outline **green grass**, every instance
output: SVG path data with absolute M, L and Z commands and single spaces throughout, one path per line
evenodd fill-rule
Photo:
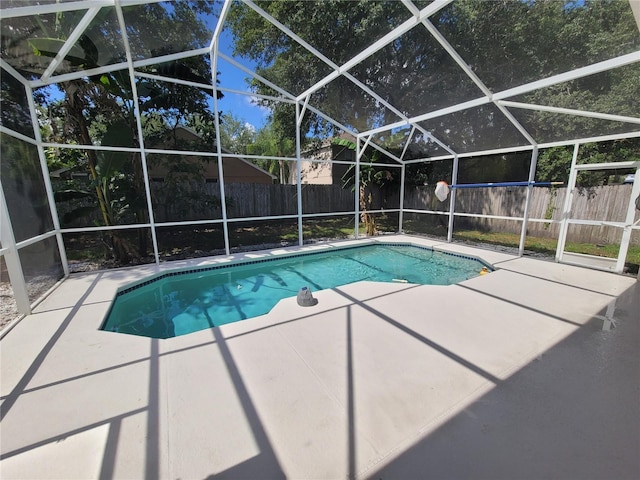
M 453 235 L 453 240 L 491 244 L 519 248 L 520 234 L 501 232 L 488 232 L 476 230 L 456 230 Z M 438 218 L 427 221 L 408 218 L 403 224 L 404 232 L 442 237 L 446 237 L 447 228 Z M 619 250 L 619 245 L 600 245 L 585 243 L 566 242 L 565 250 L 569 252 L 586 254 L 611 258 L 617 258 Z M 525 250 L 555 256 L 558 240 L 551 238 L 527 236 L 525 243 Z M 631 245 L 627 254 L 626 264 L 631 272 L 637 272 L 640 261 L 640 246 Z
M 520 235 L 506 232 L 485 232 L 477 230 L 462 230 L 454 232 L 454 240 L 484 243 L 518 248 L 520 240 Z M 305 227 L 304 232 L 305 237 L 321 238 L 346 238 L 354 234 L 354 227 L 336 227 L 334 222 L 330 220 L 317 220 L 313 228 Z M 617 258 L 619 250 L 619 245 L 600 245 L 585 243 L 566 242 L 566 251 L 612 258 Z M 552 238 L 526 236 L 525 245 L 525 250 L 554 256 L 557 248 L 557 240 Z M 446 229 L 439 224 L 431 225 L 422 225 L 418 232 L 414 222 L 413 229 L 404 230 L 413 233 L 419 233 L 438 236 L 446 236 Z M 636 265 L 640 264 L 640 246 L 630 246 L 627 256 L 626 263 Z M 377 221 L 381 230 L 393 231 L 393 225 L 389 225 L 380 217 Z M 292 239 L 297 239 L 297 231 L 292 234 Z M 360 232 L 364 232 L 364 225 L 360 224 Z
M 518 247 L 520 239 L 519 235 L 510 233 L 500 232 L 483 232 L 476 230 L 454 232 L 453 239 L 472 241 L 500 245 Z M 603 245 L 584 243 L 567 242 L 564 249 L 569 252 L 585 254 L 611 258 L 617 258 L 619 251 L 619 245 Z M 528 250 L 551 255 L 555 255 L 557 244 L 557 240 L 552 238 L 534 237 L 528 236 L 525 241 L 525 249 Z M 627 254 L 626 263 L 636 265 L 640 264 L 640 246 L 635 246 L 631 245 Z
M 311 238 L 318 239 L 322 238 L 345 239 L 354 235 L 353 220 L 347 221 L 343 218 L 330 218 L 322 220 L 307 220 L 303 221 L 303 236 L 307 239 Z M 297 222 L 287 231 L 282 234 L 282 238 L 288 241 L 295 242 L 298 240 Z

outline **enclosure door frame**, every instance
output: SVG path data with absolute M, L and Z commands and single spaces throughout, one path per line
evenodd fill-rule
M 568 230 L 569 225 L 589 225 L 600 226 L 604 225 L 622 229 L 622 235 L 619 247 L 619 253 L 615 265 L 611 267 L 603 267 L 595 264 L 579 263 L 579 265 L 619 273 L 623 272 L 632 230 L 640 229 L 639 225 L 634 225 L 635 209 L 635 200 L 640 194 L 640 161 L 614 162 L 576 165 L 579 146 L 575 145 L 568 183 L 567 192 L 564 203 L 556 253 L 556 261 L 561 263 L 576 264 L 578 263 L 565 258 L 565 249 Z M 635 176 L 624 222 L 612 222 L 604 220 L 587 220 L 571 218 L 571 210 L 575 193 L 578 173 L 584 171 L 610 170 L 623 168 L 635 168 Z M 582 256 L 586 259 L 591 256 L 581 254 L 571 253 L 572 256 Z

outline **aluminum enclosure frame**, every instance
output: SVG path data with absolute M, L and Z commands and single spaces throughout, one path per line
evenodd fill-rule
M 385 210 L 399 213 L 398 231 L 402 231 L 404 213 L 446 214 L 448 218 L 447 241 L 452 242 L 454 217 L 503 218 L 522 222 L 518 254 L 523 255 L 528 222 L 552 222 L 548 220 L 529 218 L 530 200 L 532 185 L 528 185 L 523 217 L 507 217 L 492 215 L 466 214 L 455 211 L 455 188 L 451 193 L 448 212 L 404 209 L 405 166 L 420 162 L 451 160 L 453 164 L 453 181 L 455 185 L 460 158 L 531 150 L 529 182 L 534 180 L 538 150 L 556 146 L 574 145 L 573 179 L 580 166 L 575 163 L 581 144 L 640 137 L 640 130 L 623 134 L 568 139 L 544 143 L 539 143 L 513 115 L 514 110 L 535 110 L 640 125 L 640 118 L 615 114 L 529 104 L 508 100 L 519 95 L 620 67 L 640 63 L 640 50 L 494 93 L 483 82 L 430 21 L 430 17 L 455 0 L 436 0 L 421 10 L 408 0 L 402 2 L 412 16 L 341 65 L 337 65 L 250 0 L 242 0 L 245 4 L 333 70 L 297 96 L 270 82 L 220 51 L 220 37 L 232 0 L 225 0 L 208 47 L 141 60 L 134 60 L 129 44 L 123 7 L 140 4 L 157 3 L 162 0 L 83 0 L 57 4 L 37 5 L 1 9 L 3 19 L 67 11 L 87 10 L 63 46 L 39 79 L 27 80 L 4 59 L 0 59 L 0 66 L 23 85 L 30 110 L 34 138 L 25 135 L 0 125 L 0 132 L 36 147 L 53 224 L 53 230 L 19 242 L 7 230 L 12 228 L 4 193 L 0 191 L 0 209 L 3 233 L 1 254 L 5 259 L 20 312 L 25 314 L 30 312 L 23 273 L 20 267 L 19 249 L 55 236 L 65 277 L 70 274 L 62 234 L 67 233 L 105 231 L 117 229 L 148 228 L 151 232 L 155 264 L 160 263 L 156 232 L 157 226 L 222 224 L 225 252 L 230 255 L 228 223 L 245 221 L 296 218 L 298 225 L 298 245 L 304 245 L 303 219 L 337 215 L 353 215 L 356 239 L 360 236 L 359 228 L 360 208 L 358 194 L 360 183 L 360 168 L 364 151 L 368 146 L 379 150 L 397 163 L 388 167 L 400 169 L 401 191 L 399 209 Z M 216 91 L 227 91 L 238 95 L 255 96 L 253 92 L 217 87 L 217 65 L 220 58 L 281 94 L 277 101 L 289 102 L 296 108 L 296 156 L 285 160 L 296 162 L 297 193 L 297 214 L 289 215 L 229 219 L 227 215 L 221 145 Z M 138 152 L 141 156 L 149 222 L 105 227 L 61 228 L 44 150 L 48 147 Z M 40 135 L 32 89 L 61 82 L 125 69 L 128 73 L 134 98 L 139 147 L 134 148 L 44 143 Z M 413 28 L 423 28 L 438 42 L 460 69 L 484 95 L 477 98 L 412 117 L 406 115 L 352 75 L 351 69 Z M 211 89 L 215 115 L 216 141 L 210 152 L 187 152 L 171 150 L 147 149 L 144 145 L 136 79 L 146 77 L 171 83 Z M 347 212 L 334 212 L 323 214 L 304 214 L 302 207 L 301 177 L 302 145 L 302 118 L 308 110 L 356 138 L 356 169 L 354 210 Z M 222 218 L 197 221 L 155 222 L 146 158 L 149 153 L 187 154 L 209 156 L 217 159 Z M 486 104 L 493 104 L 526 141 L 526 145 L 469 152 L 457 152 L 418 123 Z M 353 83 L 399 117 L 401 121 L 358 132 L 309 104 L 309 100 L 314 93 L 340 76 Z M 127 61 L 89 70 L 55 75 L 55 70 L 101 9 L 114 6 L 120 27 Z M 210 55 L 212 85 L 204 85 L 168 77 L 138 72 L 135 68 L 200 55 Z M 446 151 L 446 155 L 407 160 L 404 157 L 414 132 L 419 132 Z M 412 130 L 399 157 L 374 141 L 375 134 L 391 131 L 407 126 Z M 640 230 L 640 226 L 630 225 L 622 236 L 621 250 L 627 251 L 632 230 Z M 633 189 L 634 194 L 640 193 L 639 169 Z M 629 210 L 626 220 L 633 219 L 633 211 Z M 619 261 L 615 271 L 623 271 Z

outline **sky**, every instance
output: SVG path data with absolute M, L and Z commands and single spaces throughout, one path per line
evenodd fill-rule
M 246 123 L 251 125 L 257 130 L 261 128 L 266 123 L 269 112 L 266 108 L 260 107 L 252 103 L 252 97 L 248 96 L 229 93 L 224 93 L 224 98 L 218 102 L 219 110 L 226 114 L 230 112 L 237 118 L 243 119 Z M 220 59 L 218 65 L 220 87 L 238 90 L 248 91 L 248 85 L 249 75 L 236 68 L 224 60 Z M 221 38 L 220 51 L 228 56 L 232 56 L 233 46 L 231 37 L 228 32 L 223 32 Z M 243 65 L 253 70 L 256 64 L 248 60 L 242 60 Z

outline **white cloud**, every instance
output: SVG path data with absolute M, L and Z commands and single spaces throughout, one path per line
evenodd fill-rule
M 259 103 L 260 99 L 258 97 L 252 96 L 244 96 L 245 100 L 248 105 L 253 108 L 258 110 L 265 117 L 271 113 L 270 109 L 268 107 L 260 105 Z

